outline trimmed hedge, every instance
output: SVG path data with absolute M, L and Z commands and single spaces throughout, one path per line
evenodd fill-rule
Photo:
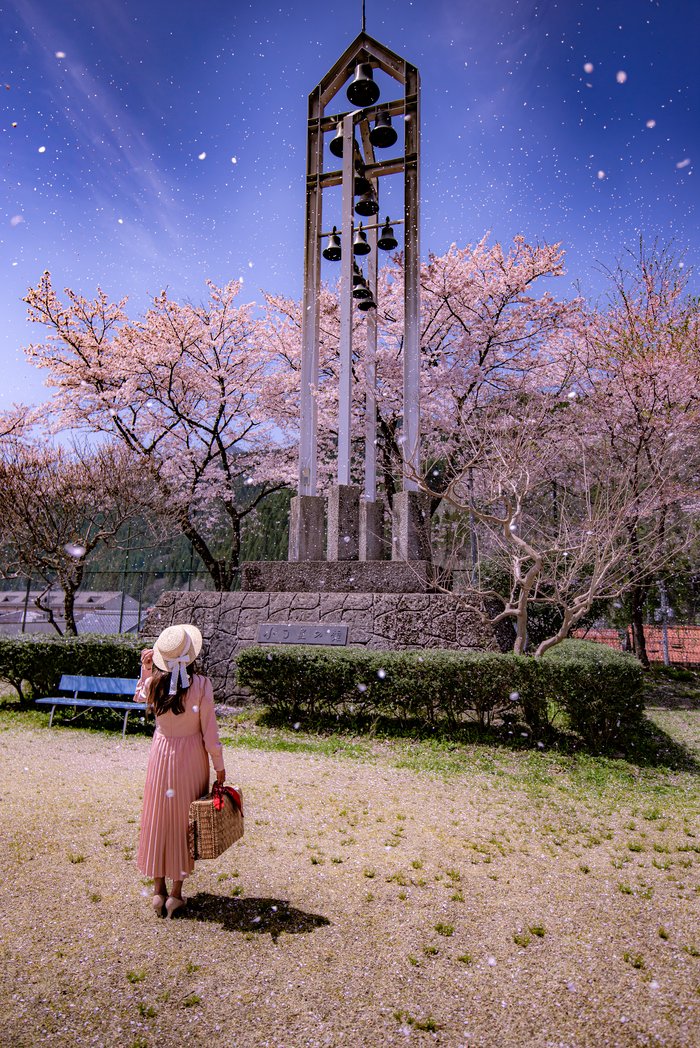
M 606 746 L 623 737 L 642 717 L 641 667 L 635 658 L 589 642 L 567 641 L 541 659 L 489 652 L 421 651 L 377 651 L 354 648 L 283 646 L 250 647 L 237 655 L 239 683 L 251 689 L 257 699 L 282 716 L 297 720 L 307 717 L 343 715 L 372 720 L 382 717 L 453 726 L 474 720 L 485 726 L 496 720 L 522 719 L 536 735 L 548 730 L 552 708 L 564 711 L 570 725 L 591 747 Z
M 470 715 L 484 725 L 518 704 L 509 695 L 528 687 L 531 660 L 523 657 L 485 652 L 464 653 L 429 649 L 422 651 L 377 651 L 352 648 L 290 646 L 247 647 L 237 655 L 239 683 L 251 688 L 258 699 L 282 714 L 294 717 L 345 714 L 375 718 L 379 716 L 416 720 L 431 724 L 444 720 L 456 725 Z
M 641 692 L 643 672 L 641 665 L 633 654 L 617 652 L 603 644 L 571 639 L 549 650 L 541 661 L 545 671 L 543 679 L 546 689 L 546 697 L 565 712 L 570 728 L 594 748 L 607 747 L 623 739 L 639 726 L 643 718 L 644 705 Z
M 129 677 L 138 677 L 140 672 L 140 653 L 146 645 L 143 639 L 130 635 L 109 635 L 49 636 L 42 634 L 28 634 L 17 636 L 0 636 L 0 679 L 12 685 L 24 701 L 52 693 L 57 687 L 62 674 Z

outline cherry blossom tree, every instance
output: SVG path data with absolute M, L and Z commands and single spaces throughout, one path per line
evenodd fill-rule
M 663 474 L 664 482 L 653 518 L 630 514 L 626 522 L 630 584 L 628 592 L 634 650 L 644 664 L 648 665 L 643 628 L 643 609 L 658 572 L 658 548 L 664 545 L 670 558 L 688 543 L 690 518 L 696 511 L 699 470 L 698 431 L 700 416 L 700 303 L 688 293 L 688 275 L 671 248 L 654 244 L 648 249 L 641 240 L 635 253 L 630 251 L 609 274 L 611 289 L 607 308 L 589 313 L 581 359 L 585 367 L 585 393 L 607 438 L 612 471 L 623 470 L 641 493 L 651 475 Z
M 25 444 L 28 433 L 31 428 L 28 421 L 31 411 L 23 405 L 13 404 L 10 408 L 0 412 L 0 456 L 5 459 L 16 453 Z M 0 530 L 0 577 L 6 580 L 20 577 L 20 569 L 9 549 L 2 549 L 4 541 Z
M 434 463 L 461 453 L 464 435 L 480 406 L 509 389 L 542 384 L 561 356 L 559 344 L 580 318 L 579 302 L 557 302 L 549 292 L 534 294 L 534 282 L 563 274 L 563 254 L 559 246 L 531 246 L 518 236 L 507 251 L 484 240 L 461 249 L 453 245 L 443 256 L 433 256 L 421 267 L 421 426 L 425 468 L 434 473 Z M 399 253 L 381 269 L 378 292 L 378 345 L 377 356 L 378 450 L 383 489 L 390 505 L 402 467 L 401 444 L 403 318 L 403 256 Z M 288 364 L 268 389 L 271 413 L 284 406 L 284 416 L 277 421 L 293 439 L 298 413 L 300 358 L 301 305 L 293 300 L 267 296 L 267 338 Z M 320 456 L 326 479 L 331 479 L 337 420 L 337 368 L 339 333 L 339 309 L 336 289 L 325 287 L 322 293 L 319 346 L 320 368 L 317 396 Z M 366 381 L 363 314 L 354 310 L 353 417 L 354 476 L 360 477 Z
M 30 409 L 23 405 L 13 404 L 10 408 L 0 412 L 0 447 L 23 440 L 30 428 Z
M 438 494 L 479 524 L 481 576 L 471 578 L 467 588 L 479 601 L 495 602 L 500 609 L 492 621 L 510 620 L 515 624 L 515 651 L 526 650 L 529 618 L 535 605 L 555 608 L 560 625 L 534 647 L 537 656 L 565 637 L 598 600 L 630 594 L 639 612 L 635 634 L 637 652 L 644 661 L 641 609 L 650 585 L 691 540 L 697 508 L 698 448 L 698 303 L 687 295 L 676 261 L 665 251 L 644 252 L 643 246 L 632 267 L 615 271 L 613 300 L 605 311 L 591 311 L 558 342 L 554 355 L 547 348 L 525 383 L 502 387 L 483 399 L 462 431 L 461 444 L 447 464 Z M 492 578 L 506 579 L 506 588 L 493 589 Z
M 3 511 L 0 517 L 0 546 L 2 550 L 2 578 L 41 578 L 45 586 L 35 601 L 37 608 L 45 612 L 57 632 L 61 632 L 50 607 L 43 599 L 55 584 L 63 590 L 65 633 L 77 634 L 74 610 L 75 596 L 82 583 L 86 562 L 97 546 L 115 542 L 124 524 L 140 512 L 139 485 L 133 457 L 126 448 L 111 443 L 92 448 L 76 442 L 70 447 L 48 445 L 43 438 L 18 442 L 1 441 L 0 446 L 0 487 L 3 492 Z
M 629 519 L 645 523 L 654 519 L 668 479 L 662 468 L 649 469 L 642 484 L 634 469 L 618 461 L 591 405 L 567 395 L 563 389 L 525 395 L 510 393 L 492 401 L 479 413 L 479 424 L 471 427 L 465 439 L 465 454 L 453 468 L 441 497 L 479 523 L 480 567 L 464 588 L 495 626 L 507 619 L 515 625 L 515 653 L 528 651 L 528 623 L 534 605 L 555 610 L 559 625 L 534 647 L 535 657 L 561 641 L 590 610 L 595 600 L 617 597 L 630 584 Z M 667 551 L 661 542 L 646 553 L 657 568 L 666 561 Z
M 293 474 L 294 452 L 262 403 L 262 393 L 282 363 L 269 348 L 251 304 L 239 304 L 240 281 L 221 288 L 209 283 L 209 300 L 202 305 L 178 304 L 161 292 L 143 318 L 132 322 L 125 313 L 125 300 L 112 303 L 101 289 L 92 301 L 66 289 L 64 302 L 55 292 L 48 272 L 26 297 L 30 319 L 49 329 L 47 341 L 28 347 L 29 360 L 47 373 L 47 384 L 55 390 L 45 412 L 53 418 L 53 428 L 85 429 L 117 438 L 133 454 L 152 489 L 152 509 L 187 536 L 219 589 L 230 589 L 234 584 L 240 551 L 241 522 L 269 492 L 279 489 Z

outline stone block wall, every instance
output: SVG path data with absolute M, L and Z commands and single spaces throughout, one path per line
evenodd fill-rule
M 246 591 L 279 592 L 337 592 L 422 593 L 437 589 L 438 572 L 429 561 L 400 562 L 394 561 L 308 561 L 302 562 L 270 561 L 244 562 L 241 567 L 241 589 Z
M 345 623 L 349 626 L 348 645 L 383 650 L 401 650 L 429 648 L 499 650 L 492 628 L 482 622 L 477 612 L 458 595 L 446 593 L 268 592 L 204 592 L 170 591 L 163 594 L 150 612 L 142 633 L 147 637 L 154 637 L 167 626 L 180 622 L 191 622 L 201 629 L 204 639 L 202 669 L 212 678 L 217 702 L 236 702 L 245 697 L 236 689 L 234 658 L 237 650 L 255 643 L 258 624 L 269 622 Z

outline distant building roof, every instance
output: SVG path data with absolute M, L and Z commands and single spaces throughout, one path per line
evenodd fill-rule
M 139 604 L 134 598 L 119 591 L 86 591 L 77 592 L 74 607 L 75 620 L 79 633 L 113 633 L 137 631 L 139 627 Z M 0 631 L 5 634 L 18 632 L 22 628 L 27 632 L 38 632 L 53 631 L 47 612 L 38 609 L 34 601 L 42 591 L 38 590 L 27 591 L 0 590 Z M 58 625 L 63 628 L 64 623 L 63 590 L 52 590 L 43 599 L 50 609 Z
M 96 608 L 121 610 L 123 598 L 123 609 L 138 609 L 138 602 L 132 597 L 119 591 L 97 591 L 79 590 L 75 596 L 75 613 Z M 0 612 L 6 609 L 27 607 L 36 610 L 35 601 L 41 594 L 41 590 L 30 590 L 28 596 L 25 590 L 0 590 Z M 52 589 L 42 598 L 44 603 L 53 610 L 63 611 L 64 592 L 60 589 Z
M 120 616 L 120 611 L 94 611 L 86 614 L 79 618 L 76 623 L 79 634 L 89 633 L 106 634 L 137 632 L 139 628 L 139 615 L 127 610 Z

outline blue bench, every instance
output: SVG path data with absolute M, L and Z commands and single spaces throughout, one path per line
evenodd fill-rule
M 128 716 L 130 712 L 146 712 L 146 704 L 133 701 L 133 696 L 138 682 L 138 678 L 97 677 L 91 676 L 62 675 L 58 690 L 69 694 L 40 698 L 34 701 L 39 706 L 51 706 L 49 724 L 51 728 L 56 706 L 68 706 L 76 709 L 83 708 L 71 718 L 72 722 L 83 715 L 87 709 L 110 709 L 124 712 L 122 736 L 125 737 Z M 114 696 L 114 698 L 102 698 L 98 696 Z

